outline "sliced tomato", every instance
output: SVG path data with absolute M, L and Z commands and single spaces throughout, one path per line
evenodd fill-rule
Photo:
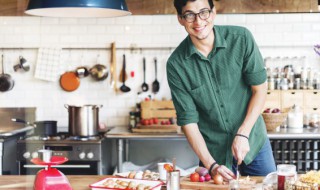
M 172 172 L 173 170 L 173 166 L 170 164 L 164 164 L 164 169 L 168 172 Z

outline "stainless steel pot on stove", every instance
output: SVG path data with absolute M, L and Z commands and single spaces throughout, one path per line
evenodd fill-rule
M 69 135 L 74 136 L 79 136 L 83 137 L 94 136 L 98 135 L 99 121 L 99 109 L 103 106 L 101 105 L 90 105 L 76 106 L 66 105 L 64 106 L 68 109 L 69 119 Z

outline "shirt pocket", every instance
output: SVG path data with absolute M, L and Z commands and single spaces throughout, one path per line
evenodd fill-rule
M 213 108 L 212 99 L 211 101 L 212 93 L 211 95 L 208 88 L 206 85 L 202 85 L 200 86 L 195 88 L 191 90 L 190 89 L 190 93 L 195 104 L 197 108 L 198 109 L 206 111 L 210 110 Z

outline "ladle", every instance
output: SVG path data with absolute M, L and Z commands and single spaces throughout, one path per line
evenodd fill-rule
M 127 86 L 125 84 L 125 80 L 126 66 L 125 53 L 123 56 L 123 62 L 122 75 L 122 79 L 123 83 L 121 87 L 120 88 L 121 91 L 124 92 L 129 92 L 131 89 Z
M 146 62 L 145 64 L 146 61 L 144 57 L 143 60 L 143 69 L 144 77 L 144 81 L 141 87 L 142 87 L 142 91 L 144 92 L 148 91 L 149 88 L 147 83 L 145 82 L 146 78 Z
M 152 84 L 152 91 L 153 93 L 157 93 L 159 91 L 160 85 L 157 79 L 157 58 L 154 58 L 155 68 L 155 80 Z

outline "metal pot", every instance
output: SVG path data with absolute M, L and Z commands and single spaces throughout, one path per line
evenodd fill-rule
M 28 122 L 22 119 L 12 118 L 11 120 L 15 122 L 22 123 L 23 123 L 29 126 L 33 126 L 35 128 L 34 131 L 34 135 L 43 136 L 56 136 L 57 134 L 57 121 L 52 120 L 36 121 L 33 123 Z
M 69 119 L 69 135 L 74 136 L 79 136 L 83 137 L 94 136 L 98 135 L 99 121 L 99 108 L 103 107 L 101 106 L 103 105 L 92 105 L 76 106 L 66 105 L 64 106 L 68 109 Z

